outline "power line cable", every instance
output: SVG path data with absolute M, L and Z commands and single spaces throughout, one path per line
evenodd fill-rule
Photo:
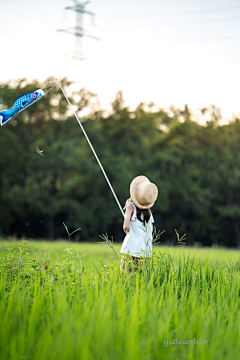
M 210 19 L 195 21 L 187 21 L 177 22 L 161 23 L 161 25 L 170 25 L 193 24 L 205 23 L 212 22 L 210 23 L 223 22 L 236 21 L 240 20 L 240 17 L 234 17 L 236 18 L 231 18 L 225 19 L 227 18 L 215 19 Z
M 147 14 L 143 15 L 132 16 L 121 18 L 122 19 L 128 19 L 143 18 L 147 18 L 168 17 L 172 17 L 186 15 L 204 14 L 218 12 L 232 10 L 240 9 L 240 6 L 235 6 L 233 7 L 227 7 L 215 9 L 208 9 L 196 11 L 189 12 L 185 12 L 169 14 L 162 14 L 150 15 L 148 16 Z

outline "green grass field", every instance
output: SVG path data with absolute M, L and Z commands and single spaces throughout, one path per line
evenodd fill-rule
M 240 277 L 240 252 L 226 249 L 210 249 L 181 247 L 169 248 L 161 246 L 155 247 L 153 260 L 142 269 L 130 274 L 120 273 L 119 261 L 111 249 L 99 244 L 59 242 L 29 241 L 26 248 L 18 241 L 0 241 L 0 360 L 22 359 L 39 360 L 109 359 L 144 360 L 156 359 L 173 360 L 177 359 L 202 360 L 240 359 L 240 353 Z M 120 245 L 115 245 L 115 249 L 119 253 Z
M 92 268 L 91 258 L 97 265 L 100 261 L 104 259 L 111 264 L 114 260 L 115 256 L 111 249 L 100 243 L 102 241 L 99 237 L 99 243 L 78 243 L 70 241 L 57 241 L 53 242 L 47 241 L 28 241 L 28 247 L 30 254 L 38 253 L 41 254 L 48 254 L 54 260 L 61 260 L 66 257 L 66 248 L 71 248 L 71 250 L 76 256 L 76 248 L 80 255 L 84 255 L 81 260 L 84 265 Z M 219 249 L 211 248 L 194 248 L 183 245 L 172 247 L 168 247 L 160 245 L 154 246 L 155 251 L 168 251 L 172 256 L 180 254 L 187 256 L 191 258 L 195 256 L 201 259 L 203 266 L 208 254 L 210 262 L 216 259 L 220 261 L 236 261 L 240 260 L 240 251 L 236 250 L 230 250 L 223 248 Z M 7 250 L 7 248 L 17 246 L 22 242 L 18 240 L 8 241 L 1 240 L 0 243 L 0 256 L 4 254 Z M 117 243 L 114 246 L 119 255 L 121 244 Z M 76 258 L 72 258 L 73 262 L 77 262 Z

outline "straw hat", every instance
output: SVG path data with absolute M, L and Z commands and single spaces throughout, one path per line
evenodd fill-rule
M 148 178 L 144 176 L 136 176 L 138 177 L 134 178 L 130 186 L 130 194 L 133 201 L 136 206 L 141 209 L 146 209 L 151 208 L 154 204 L 157 198 L 158 194 L 158 190 L 156 185 L 150 182 Z

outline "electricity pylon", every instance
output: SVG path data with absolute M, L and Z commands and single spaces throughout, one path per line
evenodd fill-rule
M 76 0 L 72 0 L 75 4 L 74 6 L 70 7 L 71 6 L 65 7 L 65 10 L 72 10 L 77 13 L 76 14 L 76 25 L 74 28 L 70 29 L 66 29 L 66 30 L 62 29 L 56 30 L 59 32 L 64 32 L 72 34 L 75 36 L 75 50 L 72 58 L 79 61 L 83 60 L 82 47 L 82 38 L 85 37 L 89 37 L 94 39 L 99 40 L 98 38 L 84 33 L 83 26 L 83 16 L 84 14 L 88 14 L 92 16 L 93 19 L 94 13 L 91 12 L 84 9 L 88 3 L 89 5 L 89 1 L 82 3 L 81 3 Z

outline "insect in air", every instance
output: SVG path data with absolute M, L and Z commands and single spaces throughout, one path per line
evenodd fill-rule
M 44 150 L 40 150 L 38 146 L 35 150 L 38 154 L 44 156 L 43 151 Z

